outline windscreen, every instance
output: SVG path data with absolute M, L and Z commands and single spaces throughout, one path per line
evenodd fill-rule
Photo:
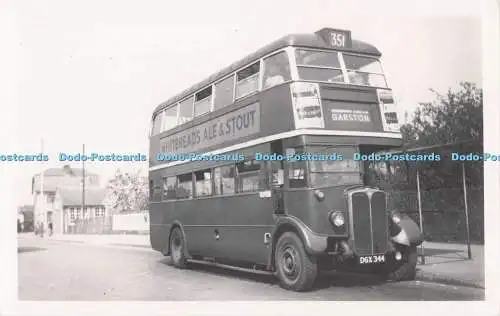
M 380 61 L 376 58 L 332 51 L 319 51 L 303 49 L 296 49 L 295 54 L 298 74 L 300 79 L 304 80 L 326 82 L 339 83 L 386 88 L 387 86 Z

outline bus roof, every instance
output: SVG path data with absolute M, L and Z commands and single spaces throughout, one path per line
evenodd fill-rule
M 291 46 L 322 49 L 333 49 L 322 38 L 318 32 L 309 34 L 291 34 L 283 37 L 265 46 L 253 53 L 223 69 L 213 74 L 206 79 L 192 86 L 157 106 L 154 113 L 172 104 L 180 101 L 186 97 L 201 90 L 215 81 L 219 80 L 246 65 L 258 60 L 264 56 L 280 49 Z M 360 53 L 380 57 L 381 53 L 375 46 L 359 40 L 352 39 L 352 43 L 351 47 L 342 49 L 335 49 L 342 51 Z

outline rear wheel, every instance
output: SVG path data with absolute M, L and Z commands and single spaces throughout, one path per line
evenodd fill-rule
M 416 268 L 418 257 L 417 250 L 415 246 L 405 247 L 402 252 L 403 256 L 401 261 L 396 263 L 391 266 L 390 271 L 388 271 L 386 275 L 386 279 L 392 281 L 404 281 L 415 280 L 416 276 Z
M 174 266 L 178 268 L 185 268 L 187 263 L 185 256 L 185 240 L 181 230 L 177 227 L 172 230 L 170 240 L 170 254 L 171 260 Z
M 299 237 L 294 233 L 290 232 L 286 232 L 278 240 L 275 251 L 275 264 L 279 280 L 282 287 L 289 290 L 298 291 L 306 291 L 312 288 L 318 273 L 318 267 L 317 260 L 309 255 L 305 250 L 303 243 Z

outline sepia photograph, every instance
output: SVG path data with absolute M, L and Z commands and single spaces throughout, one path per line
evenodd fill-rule
M 360 315 L 396 312 L 375 302 L 419 302 L 418 309 L 432 315 L 450 312 L 470 314 L 458 304 L 474 301 L 478 315 L 493 315 L 499 310 L 497 277 L 487 272 L 498 266 L 498 215 L 500 139 L 498 104 L 498 54 L 498 1 L 424 1 L 421 6 L 392 2 L 302 1 L 186 1 L 182 2 L 54 1 L 5 2 L 4 24 L 13 27 L 9 38 L 15 62 L 5 67 L 12 70 L 13 106 L 2 105 L 0 168 L 5 184 L 5 251 L 12 260 L 3 273 L 12 280 L 12 301 L 3 307 L 5 315 L 100 314 L 189 314 L 181 305 L 146 305 L 118 311 L 100 303 L 225 303 L 216 309 L 199 307 L 195 314 L 241 313 L 283 315 L 293 302 L 305 304 L 289 314 L 333 313 L 333 309 L 350 311 L 347 306 L 316 308 L 308 303 L 374 302 L 370 305 L 358 305 Z M 275 310 L 257 306 L 267 302 L 279 303 Z M 436 302 L 453 304 L 439 309 Z M 234 302 L 246 302 L 252 305 L 230 305 Z

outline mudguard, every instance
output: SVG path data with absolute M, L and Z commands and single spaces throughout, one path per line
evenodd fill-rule
M 285 227 L 295 228 L 293 229 L 298 233 L 300 238 L 303 240 L 306 251 L 310 254 L 315 255 L 323 253 L 327 247 L 327 238 L 316 234 L 309 230 L 306 225 L 302 223 L 299 219 L 289 215 L 289 216 L 279 218 L 276 223 L 276 228 L 273 234 L 273 245 L 277 240 L 276 235 L 280 233 L 282 229 L 289 230 Z
M 414 245 L 419 246 L 423 241 L 423 236 L 418 225 L 409 217 L 406 215 L 401 215 L 401 219 L 399 223 L 394 224 L 401 228 L 401 231 L 395 236 L 391 238 L 392 241 L 399 244 L 407 246 Z

